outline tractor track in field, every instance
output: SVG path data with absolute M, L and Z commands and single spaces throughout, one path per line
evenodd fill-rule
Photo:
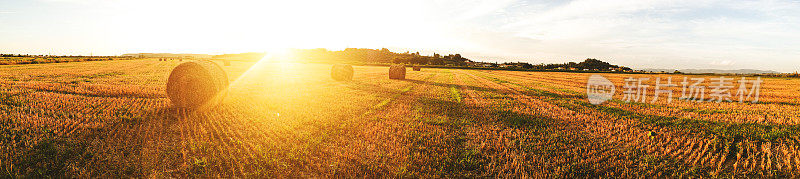
M 761 95 L 762 102 L 753 105 L 759 106 L 755 109 L 738 106 L 737 102 L 726 102 L 721 105 L 704 105 L 696 107 L 692 105 L 698 105 L 698 103 L 688 101 L 679 103 L 678 106 L 686 105 L 687 108 L 677 107 L 673 105 L 661 104 L 647 104 L 651 107 L 639 111 L 646 112 L 651 115 L 668 114 L 682 114 L 678 117 L 695 119 L 700 118 L 703 120 L 712 121 L 722 120 L 722 122 L 749 123 L 756 119 L 758 123 L 768 125 L 772 123 L 777 123 L 787 125 L 793 125 L 799 122 L 786 116 L 790 116 L 797 115 L 797 113 L 785 113 L 785 111 L 794 111 L 794 103 L 790 102 L 768 102 L 763 100 L 769 100 L 791 98 L 790 96 L 778 96 L 771 93 Z M 561 90 L 573 93 L 579 93 L 585 89 L 585 83 L 581 83 L 586 80 L 581 77 L 568 77 L 554 76 L 550 73 L 537 73 L 538 76 L 524 75 L 515 73 L 486 71 L 485 74 L 498 75 L 513 78 L 517 80 L 532 82 L 537 84 L 549 84 L 553 82 L 566 89 Z M 775 110 L 780 111 L 784 111 L 784 113 L 770 115 L 739 117 L 730 120 L 730 116 L 743 115 L 750 113 L 768 113 Z M 625 77 L 614 75 L 605 75 L 605 77 L 613 81 L 623 81 Z M 762 86 L 761 91 L 773 91 L 775 87 L 766 87 Z M 645 98 L 654 99 L 654 93 L 647 93 Z M 674 96 L 673 103 L 683 101 Z M 548 88 L 555 88 L 548 85 L 544 85 Z M 636 109 L 624 108 L 628 110 L 638 110 Z M 677 92 L 681 89 L 672 89 Z M 674 84 L 680 81 L 673 81 Z
M 730 173 L 742 163 L 747 166 L 747 160 L 755 161 L 748 165 L 762 166 L 762 170 L 779 170 L 784 173 L 798 170 L 791 165 L 799 160 L 796 151 L 788 152 L 786 143 L 794 143 L 790 140 L 779 143 L 782 152 L 771 152 L 777 149 L 771 145 L 752 144 L 741 144 L 737 142 L 721 147 L 717 141 L 727 139 L 712 138 L 694 135 L 683 132 L 673 132 L 666 129 L 657 130 L 658 137 L 648 137 L 646 131 L 639 130 L 635 121 L 609 121 L 602 118 L 572 117 L 578 119 L 591 119 L 585 121 L 594 125 L 583 125 L 595 129 L 591 131 L 603 131 L 592 133 L 596 136 L 606 136 L 610 141 L 623 143 L 628 147 L 655 155 L 678 159 L 685 164 L 691 164 L 695 166 L 705 166 L 706 170 L 712 171 L 716 174 L 721 173 Z M 488 81 L 495 84 L 504 86 L 509 92 L 525 96 L 513 86 Z M 580 113 L 585 115 L 595 113 L 591 110 Z M 750 173 L 759 172 L 751 169 L 758 167 L 748 167 Z M 534 98 L 523 97 L 518 100 L 529 100 Z M 736 153 L 743 150 L 749 153 Z M 749 158 L 743 160 L 742 155 Z
M 619 161 L 624 162 L 612 168 L 607 168 L 607 166 L 594 166 L 599 170 L 610 170 L 626 168 L 636 164 L 634 163 L 624 163 L 628 159 L 618 157 L 629 155 L 637 149 L 630 146 L 631 141 L 636 141 L 645 132 L 621 125 L 615 121 L 611 121 L 598 117 L 576 112 L 556 106 L 547 102 L 540 101 L 521 92 L 513 86 L 495 82 L 472 74 L 468 74 L 474 79 L 485 85 L 489 86 L 509 95 L 516 101 L 520 102 L 529 106 L 539 106 L 532 112 L 558 119 L 559 128 L 563 125 L 563 129 L 577 134 L 578 136 L 587 137 L 592 144 L 576 146 L 579 150 L 592 152 L 583 156 L 588 159 L 588 163 L 603 163 L 603 161 Z M 555 110 L 567 112 L 562 114 L 547 114 Z M 592 155 L 599 155 L 599 158 L 592 157 Z M 633 173 L 626 173 L 626 175 L 636 175 Z M 603 140 L 604 142 L 596 143 Z M 650 175 L 656 175 L 655 173 Z
M 544 129 L 540 129 L 525 127 L 518 127 L 502 125 L 502 118 L 495 118 L 488 121 L 478 121 L 475 125 L 467 127 L 468 133 L 474 144 L 488 155 L 490 159 L 486 165 L 485 170 L 489 171 L 497 176 L 518 176 L 542 178 L 559 173 L 563 174 L 570 172 L 566 171 L 554 171 L 552 166 L 548 167 L 544 165 L 564 165 L 568 161 L 561 161 L 553 159 L 547 159 L 543 156 L 531 156 L 539 154 L 532 154 L 524 148 L 515 147 L 514 144 L 509 145 L 509 141 L 528 140 L 532 140 L 524 134 L 531 132 L 536 133 L 551 130 L 569 130 L 570 126 L 562 125 L 548 126 Z M 465 101 L 471 113 L 480 116 L 492 116 L 489 112 L 491 104 L 487 102 L 498 100 L 502 100 L 506 98 L 486 98 L 482 97 L 476 93 L 475 88 L 487 88 L 495 90 L 483 92 L 511 95 L 491 83 L 487 83 L 467 73 L 459 73 L 458 76 L 467 76 L 472 83 L 481 85 L 473 88 L 465 84 L 465 78 L 459 78 L 457 83 L 462 91 L 465 95 Z M 538 147 L 544 147 L 556 145 L 552 143 L 533 143 Z M 524 115 L 527 111 L 514 110 L 514 111 Z M 572 137 L 567 137 L 577 141 L 585 141 Z M 566 144 L 559 144 L 559 146 L 566 146 Z M 525 119 L 528 120 L 537 120 L 535 119 Z
M 360 133 L 356 133 L 357 137 L 366 139 L 368 142 L 365 150 L 360 153 L 375 154 L 384 154 L 391 158 L 399 159 L 403 158 L 407 151 L 407 147 L 408 124 L 405 120 L 412 112 L 412 105 L 416 102 L 419 97 L 418 91 L 425 91 L 429 86 L 416 83 L 411 83 L 400 88 L 401 90 L 396 94 L 386 99 L 375 105 L 356 119 L 362 121 L 373 121 L 362 124 L 361 128 L 369 130 Z M 424 76 L 421 80 L 426 81 L 431 79 L 437 76 L 437 74 L 417 73 L 419 74 L 405 78 L 409 80 Z M 377 174 L 384 172 L 390 172 L 385 174 L 397 172 L 396 166 L 389 165 L 382 169 Z M 400 165 L 407 160 L 402 160 L 394 164 Z M 374 156 L 362 156 L 369 158 Z M 397 80 L 402 82 L 407 80 Z M 381 161 L 387 159 L 377 159 Z M 356 154 L 361 152 L 352 152 Z
M 678 134 L 673 133 L 668 136 L 681 136 L 672 138 L 667 141 L 657 141 L 661 145 L 654 147 L 666 149 L 661 153 L 696 165 L 699 164 L 710 166 L 718 171 L 727 170 L 732 170 L 740 174 L 739 168 L 743 165 L 751 165 L 766 166 L 763 170 L 777 170 L 781 172 L 790 173 L 793 171 L 798 171 L 796 165 L 800 159 L 798 155 L 797 147 L 798 141 L 797 137 L 784 139 L 763 144 L 757 141 L 744 141 L 736 139 L 714 138 L 703 137 L 678 133 Z M 727 144 L 723 146 L 715 145 L 709 146 L 709 142 L 720 140 Z M 749 169 L 747 173 L 759 172 L 751 169 L 758 167 L 743 167 Z M 650 148 L 653 148 L 652 144 L 648 144 Z M 714 150 L 708 149 L 711 146 Z M 695 144 L 699 142 L 704 144 Z M 776 175 L 785 175 L 779 173 Z
M 740 117 L 736 119 L 729 119 L 730 116 L 740 115 L 748 113 L 762 113 L 769 110 L 761 110 L 753 111 L 752 109 L 736 107 L 737 102 L 729 103 L 724 103 L 720 106 L 704 106 L 703 110 L 698 111 L 690 106 L 698 103 L 679 100 L 677 96 L 672 98 L 674 102 L 683 102 L 678 105 L 688 104 L 690 108 L 675 107 L 674 105 L 660 104 L 647 104 L 647 107 L 635 108 L 638 106 L 626 107 L 622 107 L 626 110 L 637 111 L 651 115 L 676 114 L 682 115 L 676 117 L 698 119 L 709 121 L 731 122 L 740 123 L 748 123 L 753 121 L 753 119 Z M 557 89 L 554 93 L 559 93 L 577 94 L 584 95 L 580 92 L 585 89 L 585 83 L 580 82 L 587 80 L 574 77 L 567 81 L 562 80 L 550 75 L 542 75 L 535 78 L 529 75 L 525 75 L 503 72 L 485 72 L 485 74 L 497 77 L 500 76 L 514 79 L 514 81 L 523 81 L 527 84 L 532 83 L 551 89 Z M 792 113 L 784 113 L 780 114 L 771 115 L 769 120 L 765 114 L 764 119 L 757 119 L 758 123 L 768 125 L 772 123 L 777 123 L 787 125 L 792 125 L 797 122 L 784 117 L 779 117 L 782 115 L 796 115 Z M 550 81 L 559 81 L 555 83 L 563 87 L 568 87 L 563 89 L 554 87 L 550 85 Z M 622 77 L 612 76 L 608 78 L 617 81 L 622 81 Z M 654 99 L 654 93 L 648 93 L 644 95 L 649 99 Z M 762 100 L 765 96 L 768 100 L 770 97 L 762 95 Z M 786 108 L 784 111 L 791 110 Z M 756 104 L 761 105 L 766 106 L 763 104 Z
M 547 107 L 539 107 L 541 106 L 547 104 L 545 103 L 539 102 L 525 95 L 524 95 L 513 89 L 504 85 L 490 81 L 482 77 L 475 76 L 474 74 L 468 73 L 466 74 L 479 83 L 491 88 L 495 89 L 502 94 L 504 94 L 510 97 L 514 100 L 522 103 L 530 107 L 536 106 L 541 108 L 535 109 L 532 111 L 520 111 L 523 112 L 532 112 L 534 115 L 543 110 L 548 110 L 552 108 L 552 106 Z M 586 130 L 582 129 L 581 126 L 577 125 L 573 121 L 555 116 L 549 116 L 555 119 L 560 119 L 561 121 L 557 123 L 555 127 L 565 131 L 569 131 L 575 135 L 581 137 L 596 136 L 586 132 Z M 592 146 L 596 147 L 599 146 L 599 150 L 595 149 L 596 150 L 586 150 L 594 152 L 602 150 L 608 150 L 613 147 L 609 147 L 608 144 L 598 143 L 593 142 L 596 141 L 602 141 L 604 140 L 591 139 L 586 141 L 594 143 L 590 144 L 583 143 L 587 145 L 573 146 L 576 148 L 591 148 L 588 146 Z M 600 161 L 605 160 L 604 158 L 590 158 Z M 529 110 L 532 108 L 526 108 Z M 590 156 L 593 154 L 587 154 Z

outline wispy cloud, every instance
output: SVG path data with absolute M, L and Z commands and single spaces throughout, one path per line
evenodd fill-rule
M 459 20 L 467 20 L 472 19 L 494 13 L 498 12 L 498 11 L 517 3 L 517 0 L 496 0 L 492 1 L 476 0 L 461 0 L 454 2 L 448 2 L 443 6 L 449 6 L 455 13 L 455 18 Z
M 675 0 L 671 1 L 655 0 L 632 1 L 614 0 L 609 1 L 576 0 L 565 3 L 553 4 L 530 2 L 534 8 L 514 10 L 533 13 L 507 13 L 520 15 L 503 19 L 493 19 L 497 21 L 513 20 L 500 26 L 494 26 L 490 23 L 476 31 L 487 31 L 502 37 L 476 36 L 468 37 L 475 43 L 486 44 L 496 51 L 504 52 L 500 56 L 528 56 L 532 62 L 549 61 L 544 59 L 578 60 L 569 58 L 601 58 L 620 64 L 637 67 L 692 68 L 713 65 L 729 68 L 737 68 L 759 66 L 766 68 L 781 68 L 774 70 L 791 71 L 798 70 L 800 66 L 796 60 L 796 55 L 800 52 L 800 14 L 794 12 L 800 7 L 800 3 L 793 1 L 743 1 L 709 0 L 703 1 Z

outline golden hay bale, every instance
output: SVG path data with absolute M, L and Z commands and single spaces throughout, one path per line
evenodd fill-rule
M 352 80 L 353 75 L 354 71 L 353 67 L 351 65 L 343 64 L 337 64 L 333 66 L 331 70 L 331 76 L 334 80 L 341 81 L 347 81 Z
M 413 69 L 413 71 L 421 71 L 421 67 L 417 66 L 412 67 Z
M 223 60 L 224 66 L 230 66 L 231 64 L 230 60 Z
M 406 69 L 407 68 L 403 65 L 391 65 L 389 71 L 389 79 L 405 79 Z
M 228 78 L 225 72 L 220 66 L 213 62 L 205 60 L 194 61 L 182 63 L 173 69 L 166 85 L 166 91 L 169 98 L 176 107 L 181 108 L 197 109 L 216 106 L 223 98 L 226 94 L 228 83 Z

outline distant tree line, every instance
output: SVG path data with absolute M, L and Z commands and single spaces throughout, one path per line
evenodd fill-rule
M 757 76 L 777 77 L 787 77 L 796 78 L 800 77 L 800 73 L 796 72 L 793 73 L 782 73 L 764 74 L 758 74 Z
M 633 71 L 628 67 L 615 65 L 592 58 L 588 58 L 582 62 L 577 63 L 575 62 L 571 62 L 560 64 L 544 64 L 534 65 L 526 64 L 523 66 L 533 69 L 547 70 L 558 69 L 584 70 L 599 71 Z
M 470 67 L 479 68 L 498 68 L 528 70 L 552 70 L 575 71 L 633 71 L 630 68 L 611 64 L 596 59 L 590 58 L 578 63 L 574 62 L 559 64 L 532 64 L 524 62 L 508 62 L 502 63 L 476 62 L 461 56 L 460 54 L 453 54 L 443 55 L 435 53 L 431 56 L 420 55 L 420 52 L 408 52 L 400 53 L 392 52 L 386 48 L 378 49 L 352 48 L 348 48 L 341 51 L 332 51 L 322 48 L 316 49 L 298 49 L 292 50 L 293 59 L 298 61 L 305 62 L 342 63 L 386 64 L 402 64 L 419 65 L 442 66 Z
M 90 57 L 86 56 L 43 56 L 45 57 L 39 56 L 4 56 L 0 55 L 0 65 L 9 65 L 32 64 L 36 64 L 59 63 L 76 62 L 91 61 L 99 61 L 118 60 L 129 59 L 131 58 L 113 57 L 106 57 L 94 56 Z
M 20 54 L 0 54 L 0 57 L 76 57 L 80 58 L 91 57 L 117 57 L 115 56 L 81 56 L 83 55 L 76 56 L 68 55 L 70 56 L 64 55 L 38 55 Z
M 292 53 L 295 59 L 302 61 L 317 62 L 347 62 L 370 63 L 384 63 L 422 65 L 460 66 L 466 66 L 470 63 L 475 63 L 472 61 L 463 57 L 459 54 L 453 54 L 443 55 L 436 53 L 431 56 L 426 56 L 422 55 L 418 52 L 411 53 L 411 52 L 398 53 L 392 52 L 385 48 L 379 49 L 348 48 L 341 51 L 330 51 L 321 48 L 319 49 L 301 49 L 293 50 Z

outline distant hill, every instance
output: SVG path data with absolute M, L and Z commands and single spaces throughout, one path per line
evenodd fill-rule
M 662 72 L 671 73 L 676 71 L 676 70 L 681 72 L 683 73 L 702 74 L 710 73 L 717 74 L 774 74 L 779 73 L 781 72 L 766 70 L 745 69 L 731 70 L 709 69 L 642 69 L 642 71 L 651 72 Z
M 577 63 L 575 62 L 570 62 L 562 64 L 545 64 L 533 65 L 530 69 L 545 70 L 558 70 L 581 71 L 600 71 L 623 72 L 632 72 L 632 69 L 623 66 L 613 65 L 607 62 L 606 62 L 591 58 L 588 58 L 582 62 Z
M 213 56 L 206 54 L 183 54 L 163 53 L 133 53 L 131 54 L 124 54 L 120 56 L 127 57 L 150 58 L 210 58 Z

